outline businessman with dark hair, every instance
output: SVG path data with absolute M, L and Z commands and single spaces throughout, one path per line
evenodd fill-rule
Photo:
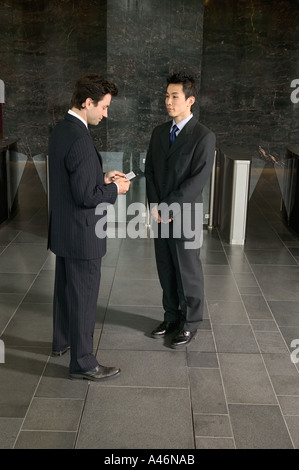
M 71 100 L 71 107 L 63 120 L 56 125 L 50 136 L 49 143 L 49 222 L 48 247 L 56 256 L 55 279 L 53 309 L 53 333 L 52 356 L 61 356 L 70 350 L 69 378 L 74 379 L 83 379 L 95 381 L 118 375 L 120 371 L 117 367 L 107 367 L 99 364 L 93 352 L 93 338 L 101 271 L 101 261 L 106 251 L 106 238 L 97 236 L 95 228 L 99 218 L 106 216 L 104 211 L 99 217 L 94 209 L 100 204 L 114 204 L 118 194 L 124 194 L 129 190 L 130 182 L 122 172 L 115 170 L 103 173 L 101 154 L 96 150 L 87 125 L 97 126 L 103 118 L 107 118 L 111 99 L 119 93 L 116 85 L 98 74 L 88 74 L 77 80 Z
M 148 202 L 156 231 L 154 240 L 157 269 L 163 293 L 162 301 L 164 310 L 164 321 L 152 331 L 152 338 L 163 338 L 171 332 L 175 332 L 170 344 L 172 348 L 185 347 L 195 337 L 197 329 L 203 317 L 204 299 L 204 281 L 200 256 L 200 243 L 194 243 L 194 234 L 190 233 L 193 237 L 193 242 L 186 234 L 186 221 L 193 226 L 198 218 L 198 212 L 202 211 L 202 191 L 210 176 L 214 160 L 216 139 L 215 134 L 193 117 L 192 108 L 196 98 L 196 84 L 193 77 L 183 72 L 179 72 L 168 77 L 165 102 L 167 111 L 171 120 L 155 128 L 152 133 L 146 158 L 145 171 Z M 168 231 L 166 236 L 165 226 Z

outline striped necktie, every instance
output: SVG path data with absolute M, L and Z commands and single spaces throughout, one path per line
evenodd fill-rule
M 170 134 L 170 146 L 172 145 L 176 137 L 176 133 L 178 129 L 179 128 L 175 125 L 174 125 Z

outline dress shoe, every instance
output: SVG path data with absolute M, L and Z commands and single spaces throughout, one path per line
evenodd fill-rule
M 162 338 L 167 334 L 173 331 L 177 328 L 177 324 L 176 323 L 164 321 L 158 327 L 152 331 L 151 336 L 154 338 Z
M 97 367 L 91 370 L 86 372 L 76 373 L 70 373 L 69 376 L 70 379 L 83 379 L 93 381 L 99 381 L 106 378 L 115 376 L 120 374 L 120 369 L 119 369 L 115 367 L 107 367 L 100 365 L 97 366 Z
M 196 331 L 193 332 L 189 331 L 181 330 L 172 340 L 170 346 L 175 349 L 180 347 L 185 346 L 190 343 L 192 339 L 196 336 Z
M 68 346 L 64 349 L 59 351 L 52 351 L 51 355 L 54 357 L 56 357 L 64 355 L 70 348 L 70 346 Z

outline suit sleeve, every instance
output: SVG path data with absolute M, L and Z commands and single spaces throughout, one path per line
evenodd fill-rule
M 146 188 L 148 203 L 151 204 L 153 203 L 156 204 L 159 202 L 159 197 L 156 189 L 155 182 L 153 163 L 152 159 L 153 151 L 154 133 L 153 131 L 150 141 L 146 157 L 145 166 Z
M 75 203 L 79 206 L 87 208 L 93 208 L 102 203 L 109 203 L 114 204 L 117 197 L 117 187 L 114 183 L 104 184 L 104 175 L 95 149 L 93 143 L 90 139 L 84 137 L 76 140 L 65 159 L 66 168 L 69 174 L 70 189 Z

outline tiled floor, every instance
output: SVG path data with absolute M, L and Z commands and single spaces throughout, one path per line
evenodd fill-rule
M 206 299 L 205 316 L 196 338 L 188 347 L 180 351 L 169 349 L 169 339 L 164 342 L 152 339 L 149 332 L 162 320 L 161 291 L 157 278 L 152 239 L 108 239 L 108 252 L 103 261 L 102 280 L 99 296 L 95 344 L 96 353 L 101 364 L 121 366 L 120 376 L 100 384 L 68 380 L 68 354 L 60 358 L 51 358 L 52 308 L 54 256 L 46 250 L 46 197 L 33 163 L 28 162 L 19 190 L 19 209 L 13 219 L 0 226 L 0 333 L 5 345 L 5 363 L 0 364 L 0 448 L 107 449 L 299 449 L 299 366 L 291 361 L 291 350 L 299 360 L 291 340 L 299 338 L 299 238 L 286 228 L 280 214 L 280 190 L 274 169 L 265 169 L 250 199 L 246 246 L 234 246 L 223 243 L 216 229 L 205 232 L 201 255 L 204 267 Z

